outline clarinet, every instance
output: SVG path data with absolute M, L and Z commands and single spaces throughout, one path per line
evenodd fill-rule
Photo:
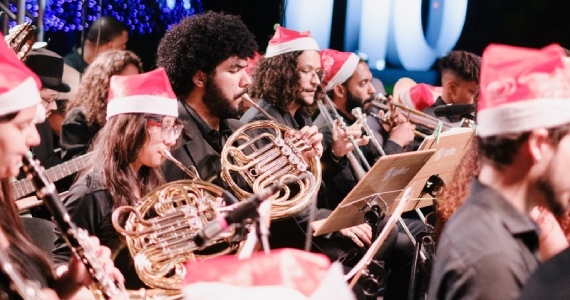
M 88 241 L 88 233 L 86 230 L 79 228 L 72 222 L 69 214 L 61 201 L 53 183 L 48 180 L 43 173 L 43 168 L 37 161 L 24 156 L 22 162 L 24 171 L 35 187 L 38 198 L 41 198 L 53 217 L 63 237 L 73 252 L 84 264 L 92 278 L 96 289 L 95 293 L 100 293 L 103 298 L 109 299 L 126 291 L 124 285 L 112 279 L 105 271 L 94 250 L 90 245 Z
M 0 230 L 0 268 L 2 273 L 6 276 L 10 283 L 8 288 L 12 291 L 18 294 L 21 299 L 26 300 L 41 300 L 47 298 L 41 288 L 40 282 L 29 280 L 25 278 L 15 270 L 13 264 L 6 251 L 9 246 L 8 242 L 2 230 Z

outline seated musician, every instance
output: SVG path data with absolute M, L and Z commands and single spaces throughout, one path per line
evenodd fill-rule
M 353 108 L 360 107 L 367 101 L 372 101 L 376 92 L 372 84 L 372 75 L 366 63 L 353 53 L 330 50 L 321 50 L 321 61 L 326 74 L 323 83 L 327 95 L 332 102 L 333 107 L 326 107 L 329 115 L 335 115 L 332 109 L 336 109 L 339 115 L 349 124 L 353 124 L 357 120 L 351 112 Z M 400 227 L 396 243 L 390 253 L 376 257 L 386 261 L 386 267 L 392 270 L 388 279 L 388 286 L 384 298 L 406 298 L 411 269 L 414 247 L 408 237 Z M 327 195 L 325 204 L 319 203 L 333 210 L 343 200 L 361 178 L 355 177 L 356 169 L 361 167 L 363 159 L 359 159 L 357 165 L 349 164 L 339 173 L 330 180 L 325 182 Z M 415 126 L 406 121 L 391 130 L 389 137 L 383 145 L 385 154 L 401 153 L 403 149 L 414 137 L 413 130 Z M 319 130 L 324 136 L 323 143 L 326 149 L 330 143 L 332 136 L 326 115 L 321 111 L 314 122 L 319 126 Z M 369 143 L 360 149 L 369 163 L 373 164 L 380 156 L 380 151 Z M 419 220 L 406 220 L 406 225 L 411 227 L 414 235 L 420 232 L 424 227 Z M 378 119 L 375 118 L 371 120 L 378 123 Z
M 87 165 L 71 188 L 64 202 L 73 222 L 90 233 L 100 238 L 101 243 L 112 250 L 119 268 L 126 277 L 125 286 L 129 289 L 137 289 L 144 286 L 137 276 L 133 267 L 133 262 L 124 243 L 112 224 L 111 215 L 116 208 L 127 205 L 136 205 L 140 199 L 165 182 L 159 168 L 164 160 L 164 151 L 174 145 L 182 130 L 182 126 L 176 122 L 178 114 L 176 97 L 173 92 L 164 69 L 160 68 L 147 73 L 132 75 L 116 75 L 110 78 L 109 99 L 107 107 L 107 123 L 100 131 L 91 147 L 93 155 Z M 66 262 L 72 257 L 72 253 L 59 232 L 53 251 L 55 264 Z
M 91 277 L 82 262 L 74 256 L 64 267 L 65 271 L 58 275 L 54 274 L 48 258 L 32 241 L 24 228 L 15 203 L 10 180 L 18 174 L 23 157 L 31 146 L 36 146 L 41 142 L 35 124 L 45 120 L 45 113 L 40 91 L 41 83 L 34 73 L 25 66 L 5 43 L 0 43 L 0 106 L 0 255 L 8 261 L 2 261 L 2 271 L 0 271 L 0 299 L 75 299 L 78 291 L 92 283 Z M 114 268 L 107 248 L 99 245 L 97 238 L 91 238 L 89 242 L 95 253 L 97 259 L 105 266 L 109 276 L 119 281 L 123 280 L 121 274 Z M 14 283 L 23 280 L 25 293 L 19 294 Z M 8 274 L 8 266 L 10 262 L 12 274 Z M 30 296 L 39 289 L 38 293 L 34 298 Z
M 67 113 L 62 125 L 61 145 L 62 149 L 62 159 L 66 161 L 86 153 L 94 138 L 99 131 L 106 123 L 106 111 L 110 77 L 114 75 L 133 75 L 143 72 L 142 62 L 136 54 L 127 50 L 110 50 L 101 54 L 88 66 L 83 75 L 76 91 L 76 95 L 69 100 L 66 107 Z
M 251 91 L 260 97 L 259 106 L 274 119 L 294 129 L 314 128 L 310 115 L 314 111 L 318 99 L 323 98 L 322 71 L 318 45 L 307 33 L 301 33 L 280 27 L 268 46 L 265 58 L 259 62 L 254 74 L 255 80 Z M 315 248 L 324 253 L 334 260 L 338 260 L 349 267 L 359 260 L 364 250 L 372 241 L 372 229 L 367 223 L 344 229 L 325 237 L 314 238 Z M 323 167 L 323 185 L 319 188 L 318 203 L 327 203 L 329 182 L 348 166 L 346 154 L 355 148 L 348 139 L 348 134 L 358 138 L 362 135 L 361 122 L 356 122 L 343 131 L 338 123 L 333 124 L 328 143 L 324 144 L 324 152 L 321 160 Z M 302 212 L 295 218 L 272 223 L 272 246 L 290 247 L 296 243 L 292 237 L 292 228 L 304 227 L 303 217 L 306 212 Z M 379 251 L 377 258 L 392 251 L 397 238 L 397 230 L 394 229 Z M 267 116 L 255 108 L 251 108 L 242 117 L 242 121 L 267 120 Z M 330 211 L 329 207 L 320 205 L 318 211 L 325 217 Z M 408 278 L 410 274 L 409 269 L 400 274 Z M 408 286 L 404 283 L 400 292 L 407 291 Z M 404 296 L 395 292 L 392 298 Z M 362 139 L 360 143 L 365 143 L 368 139 Z M 297 239 L 302 241 L 302 233 Z M 411 265 L 411 259 L 407 259 L 407 263 Z M 390 299 L 390 291 L 385 294 Z M 359 286 L 356 291 L 360 297 Z
M 451 51 L 448 55 L 441 58 L 438 62 L 438 66 L 441 73 L 442 91 L 442 95 L 430 106 L 424 109 L 423 112 L 432 116 L 437 117 L 434 112 L 435 108 L 443 105 L 464 104 L 474 104 L 475 99 L 478 92 L 478 86 L 480 62 L 480 58 L 472 53 L 464 51 Z M 461 116 L 455 115 L 451 116 L 445 116 L 439 117 L 442 121 L 450 123 L 456 123 L 461 121 Z

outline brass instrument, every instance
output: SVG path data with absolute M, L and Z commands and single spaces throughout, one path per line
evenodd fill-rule
M 4 231 L 0 229 L 0 270 L 9 280 L 11 286 L 5 287 L 15 292 L 22 300 L 42 300 L 47 297 L 41 289 L 41 285 L 37 282 L 25 278 L 15 270 L 6 250 L 9 246 L 9 242 L 6 237 Z
M 10 29 L 8 35 L 5 36 L 5 40 L 9 47 L 15 52 L 19 59 L 23 61 L 26 57 L 28 53 L 32 50 L 32 47 L 36 40 L 35 32 L 35 27 L 28 22 L 24 22 L 24 23 L 17 25 Z
M 446 131 L 454 127 L 459 127 L 456 125 L 451 123 L 445 122 L 435 117 L 426 114 L 422 112 L 397 102 L 393 101 L 389 101 L 388 103 L 375 100 L 371 102 L 370 101 L 370 105 L 380 109 L 389 111 L 390 108 L 389 105 L 393 105 L 401 110 L 410 122 L 427 128 L 433 131 L 441 127 L 441 131 Z
M 208 223 L 219 216 L 225 205 L 221 197 L 223 189 L 211 183 L 200 180 L 196 177 L 198 173 L 185 167 L 169 153 L 165 153 L 165 157 L 183 170 L 194 179 L 170 182 L 157 188 L 144 197 L 135 207 L 129 206 L 121 207 L 115 210 L 112 216 L 113 225 L 117 231 L 125 237 L 130 253 L 134 260 L 136 272 L 142 281 L 157 290 L 144 291 L 147 295 L 153 293 L 158 299 L 181 299 L 181 283 L 186 273 L 185 262 L 189 260 L 200 259 L 222 255 L 238 250 L 240 244 L 233 241 L 234 231 L 222 232 L 216 239 L 208 241 L 203 247 L 198 247 L 193 241 L 197 231 L 201 229 Z M 161 295 L 168 295 L 170 298 L 160 298 Z
M 347 153 L 347 159 L 351 167 L 353 174 L 354 178 L 359 181 L 364 177 L 367 171 L 363 167 L 353 152 L 352 151 Z M 319 109 L 326 121 L 332 134 L 334 123 L 334 121 L 329 111 L 320 98 L 317 102 Z M 335 109 L 333 106 L 332 108 L 334 111 Z
M 285 133 L 292 129 L 278 122 L 260 107 L 245 94 L 241 97 L 249 102 L 266 116 L 271 121 L 255 121 L 241 127 L 230 136 L 225 144 L 221 154 L 222 164 L 221 178 L 227 183 L 239 199 L 246 199 L 254 194 L 258 194 L 275 182 L 285 183 L 283 182 L 295 181 L 294 188 L 285 185 L 281 191 L 271 198 L 271 219 L 275 220 L 287 218 L 295 215 L 310 206 L 312 193 L 320 186 L 321 178 L 321 165 L 318 157 L 305 158 L 303 152 L 312 148 L 305 141 L 296 139 L 292 137 L 285 137 Z M 251 190 L 246 190 L 236 184 L 233 178 L 235 174 L 245 181 Z M 313 178 L 299 177 L 304 173 L 310 173 Z
M 377 150 L 382 156 L 386 155 L 382 147 L 376 138 L 374 134 L 368 124 L 365 117 L 364 116 L 360 107 L 355 107 L 351 112 L 353 116 L 359 120 L 361 120 L 363 125 L 362 125 L 365 132 L 369 139 L 373 144 Z

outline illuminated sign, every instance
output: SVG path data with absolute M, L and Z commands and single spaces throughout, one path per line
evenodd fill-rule
M 369 65 L 378 69 L 384 69 L 387 60 L 390 64 L 412 71 L 424 71 L 429 69 L 437 59 L 452 50 L 459 38 L 465 22 L 468 0 L 424 0 L 429 2 L 428 17 L 425 34 L 422 25 L 422 0 L 348 0 L 344 39 L 345 51 L 353 51 L 358 50 L 368 55 Z M 285 13 L 285 27 L 300 31 L 309 30 L 322 48 L 329 48 L 330 41 L 333 4 L 333 0 L 288 0 Z

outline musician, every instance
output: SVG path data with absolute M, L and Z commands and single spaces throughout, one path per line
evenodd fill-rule
M 62 81 L 63 69 L 63 61 L 62 57 L 51 51 L 42 48 L 30 51 L 25 61 L 26 66 L 32 70 L 40 79 L 42 83 L 42 88 L 40 92 L 43 106 L 44 105 L 46 118 L 50 115 L 52 111 L 57 109 L 56 102 L 60 92 L 69 92 L 70 88 L 66 83 Z M 41 143 L 31 148 L 35 158 L 39 160 L 46 169 L 59 164 L 62 162 L 60 151 L 55 151 L 59 146 L 59 140 L 52 129 L 48 121 L 36 125 L 41 138 Z
M 62 127 L 61 145 L 62 151 L 62 159 L 66 161 L 78 156 L 86 153 L 93 139 L 106 122 L 106 111 L 110 77 L 114 75 L 133 75 L 143 72 L 142 63 L 139 57 L 131 51 L 125 50 L 110 50 L 98 56 L 89 66 L 82 77 L 76 96 L 69 100 L 66 108 L 67 112 Z
M 466 51 L 455 50 L 450 52 L 447 56 L 440 58 L 438 62 L 438 67 L 441 73 L 442 91 L 442 95 L 430 106 L 422 111 L 426 114 L 437 117 L 434 112 L 435 108 L 442 105 L 463 104 L 474 104 L 475 98 L 478 92 L 478 87 L 480 63 L 480 58 L 474 54 Z M 439 117 L 444 122 L 456 123 L 462 120 L 460 116 Z
M 80 73 L 84 73 L 86 68 L 100 55 L 105 52 L 111 50 L 125 50 L 128 39 L 128 32 L 126 26 L 114 17 L 112 16 L 103 16 L 96 20 L 89 26 L 83 47 L 84 48 L 73 47 L 72 51 L 63 58 L 66 65 L 71 67 Z M 82 56 L 80 52 L 83 48 L 85 51 Z
M 221 154 L 222 148 L 229 136 L 243 124 L 236 119 L 241 114 L 242 96 L 251 82 L 245 70 L 248 65 L 247 58 L 253 58 L 257 47 L 254 37 L 239 17 L 215 12 L 210 12 L 190 17 L 185 19 L 166 33 L 159 43 L 157 55 L 157 65 L 165 68 L 179 101 L 178 108 L 180 118 L 184 123 L 184 133 L 181 139 L 180 146 L 171 152 L 174 157 L 186 166 L 194 166 L 203 180 L 213 179 L 213 183 L 219 186 L 227 187 L 219 177 L 221 170 Z M 186 174 L 170 162 L 166 162 L 163 168 L 167 182 L 186 178 Z
M 323 96 L 323 91 L 320 85 L 323 73 L 320 62 L 319 48 L 315 40 L 311 37 L 309 32 L 299 32 L 287 29 L 283 27 L 278 27 L 274 36 L 269 42 L 264 58 L 259 61 L 253 76 L 255 80 L 252 87 L 252 93 L 260 97 L 258 105 L 277 121 L 297 131 L 297 135 L 309 141 L 316 148 L 321 159 L 322 169 L 330 169 L 331 176 L 339 172 L 347 160 L 342 157 L 354 147 L 346 140 L 347 134 L 352 134 L 358 138 L 361 134 L 361 125 L 357 124 L 344 133 L 337 124 L 333 145 L 324 151 L 321 143 L 322 135 L 318 132 L 318 128 L 312 124 L 311 114 L 317 105 L 315 99 Z M 303 213 L 295 218 L 300 224 L 291 219 L 272 223 L 271 227 L 272 237 L 270 241 L 273 248 L 288 247 L 303 248 L 305 236 L 302 231 L 296 231 L 297 235 L 292 235 L 292 228 L 306 228 L 305 222 L 308 215 Z M 362 240 L 369 244 L 371 235 L 370 227 L 368 225 L 342 231 L 363 246 L 363 242 L 355 234 L 362 235 Z M 255 108 L 250 108 L 240 119 L 245 122 L 268 119 L 265 115 Z M 330 211 L 320 210 L 316 218 L 325 218 Z M 328 176 L 326 172 L 322 175 Z
M 539 239 L 536 225 L 529 217 L 530 210 L 537 205 L 546 207 L 556 215 L 565 211 L 568 205 L 568 194 L 570 187 L 562 178 L 565 171 L 569 168 L 570 118 L 565 112 L 570 105 L 567 83 L 570 79 L 562 48 L 552 45 L 539 50 L 500 45 L 490 45 L 483 53 L 481 72 L 481 88 L 478 111 L 478 148 L 481 158 L 479 175 L 472 182 L 467 200 L 452 216 L 445 225 L 437 249 L 435 263 L 429 289 L 429 299 L 518 299 L 521 290 L 539 263 L 538 251 Z
M 177 121 L 178 111 L 175 97 L 164 69 L 160 68 L 147 73 L 132 75 L 115 75 L 111 78 L 109 86 L 109 98 L 107 108 L 107 122 L 98 134 L 91 148 L 93 155 L 85 170 L 81 172 L 77 181 L 69 190 L 69 195 L 64 201 L 72 220 L 80 227 L 100 238 L 101 243 L 112 250 L 118 267 L 126 277 L 125 286 L 129 289 L 137 289 L 143 286 L 133 268 L 133 262 L 126 247 L 122 242 L 112 224 L 111 217 L 113 210 L 121 206 L 129 205 L 134 206 L 144 196 L 165 182 L 159 168 L 164 160 L 163 151 L 174 145 L 182 130 L 182 126 Z M 66 262 L 71 256 L 71 251 L 59 233 L 53 251 L 55 264 Z
M 40 144 L 40 137 L 34 124 L 42 121 L 46 118 L 40 92 L 41 82 L 37 76 L 22 63 L 5 43 L 0 43 L 0 67 L 2 71 L 0 75 L 0 180 L 1 184 L 0 201 L 0 222 L 1 230 L 5 235 L 9 244 L 8 250 L 1 247 L 1 251 L 6 253 L 11 261 L 15 271 L 25 279 L 39 283 L 44 292 L 49 299 L 72 298 L 80 288 L 91 283 L 91 279 L 82 262 L 73 257 L 65 267 L 63 271 L 58 277 L 53 271 L 48 259 L 33 243 L 23 227 L 13 196 L 10 182 L 11 178 L 18 174 L 22 158 L 31 147 Z M 106 268 L 115 279 L 122 281 L 122 275 L 114 268 L 109 256 L 110 252 L 108 248 L 98 245 L 98 239 L 91 239 L 91 246 L 96 250 L 96 254 Z M 0 275 L 0 283 L 3 292 L 8 293 L 9 299 L 17 299 L 15 295 L 6 290 L 9 285 L 7 277 Z
M 373 101 L 376 92 L 372 84 L 372 75 L 367 64 L 354 53 L 325 49 L 320 52 L 322 65 L 326 75 L 322 83 L 328 97 L 332 101 L 334 108 L 349 126 L 356 121 L 351 112 L 353 108 L 360 107 L 367 101 Z M 388 287 L 384 296 L 387 299 L 406 299 L 413 258 L 414 247 L 404 231 L 397 234 L 397 242 L 391 247 L 390 252 L 378 255 L 377 259 L 385 260 L 387 268 L 392 270 L 388 279 Z M 329 181 L 325 182 L 327 195 L 327 201 L 326 206 L 330 209 L 335 209 L 338 205 L 355 186 L 358 181 L 355 177 L 353 168 L 358 167 L 349 164 L 339 173 Z M 404 122 L 393 129 L 384 145 L 385 154 L 394 154 L 403 152 L 403 148 L 414 139 L 413 129 L 416 127 L 408 122 Z M 333 137 L 324 115 L 321 111 L 315 120 L 315 124 L 319 126 L 319 131 L 324 135 L 323 144 L 326 149 L 330 144 Z M 372 165 L 380 156 L 380 152 L 368 143 L 360 149 Z M 419 220 L 406 220 L 407 226 L 412 226 L 414 235 L 420 232 L 424 227 Z M 330 116 L 334 116 L 334 112 L 329 112 Z M 378 123 L 377 119 L 370 120 Z M 359 158 L 358 163 L 362 163 Z
M 325 49 L 320 52 L 322 65 L 326 75 L 322 83 L 328 96 L 337 112 L 349 127 L 357 121 L 352 112 L 353 108 L 362 107 L 365 102 L 374 100 L 376 92 L 372 84 L 372 75 L 366 62 L 353 53 L 336 51 L 331 49 Z M 347 166 L 327 183 L 327 206 L 333 210 L 355 185 L 357 181 L 353 174 L 352 166 Z M 402 153 L 404 148 L 414 137 L 413 130 L 415 126 L 408 122 L 406 122 L 394 128 L 389 134 L 389 138 L 383 143 L 383 151 L 387 154 Z M 330 146 L 333 138 L 328 122 L 322 113 L 319 113 L 314 122 L 324 137 L 323 144 L 325 149 Z M 380 153 L 371 142 L 359 148 L 367 160 L 371 166 L 380 157 Z M 378 119 L 366 120 L 378 123 Z M 328 113 L 332 116 L 336 115 L 332 112 Z

